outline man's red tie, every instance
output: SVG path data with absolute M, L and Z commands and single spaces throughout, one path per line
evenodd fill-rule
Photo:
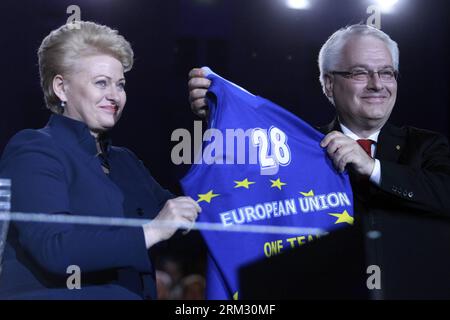
M 373 140 L 367 139 L 358 139 L 357 142 L 364 150 L 371 158 L 372 156 L 371 147 L 374 142 Z

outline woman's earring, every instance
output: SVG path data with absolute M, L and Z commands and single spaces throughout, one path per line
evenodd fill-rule
M 61 108 L 63 108 L 64 109 L 66 105 L 66 102 L 65 101 L 61 101 L 61 105 L 60 103 Z

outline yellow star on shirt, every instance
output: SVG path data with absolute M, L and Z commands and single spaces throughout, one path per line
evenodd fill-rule
M 287 184 L 282 182 L 281 183 L 280 178 L 276 179 L 278 180 L 270 180 L 272 183 L 271 187 L 276 187 L 280 190 L 282 189 L 280 188 L 284 185 L 285 185 Z
M 306 197 L 310 197 L 314 196 L 314 192 L 315 191 L 311 190 L 308 192 L 299 192 L 300 194 Z
M 213 190 L 211 190 L 207 192 L 209 193 L 203 194 L 198 194 L 199 199 L 197 201 L 198 203 L 202 201 L 206 201 L 206 202 L 210 203 L 212 198 L 219 196 L 219 194 L 215 194 L 214 195 Z
M 354 218 L 348 214 L 347 210 L 344 210 L 344 212 L 340 214 L 338 213 L 330 213 L 328 214 L 338 218 L 335 223 L 335 224 L 342 223 L 347 223 L 353 226 Z
M 249 189 L 249 185 L 256 183 L 254 182 L 248 181 L 247 177 L 246 179 L 245 179 L 241 181 L 233 181 L 237 184 L 233 187 L 236 188 L 243 187 L 247 189 Z

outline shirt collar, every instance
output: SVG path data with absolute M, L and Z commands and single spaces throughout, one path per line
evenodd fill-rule
M 344 125 L 341 123 L 339 123 L 340 126 L 343 133 L 347 136 L 354 140 L 355 140 L 364 139 L 358 136 L 348 128 Z M 380 134 L 380 130 L 378 130 L 367 138 L 365 138 L 373 141 L 376 143 L 377 143 L 379 134 Z

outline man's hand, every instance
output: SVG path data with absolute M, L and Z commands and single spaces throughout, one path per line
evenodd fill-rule
M 354 140 L 337 131 L 332 131 L 324 137 L 320 144 L 322 148 L 327 148 L 327 153 L 333 161 L 334 165 L 339 172 L 343 172 L 348 164 L 350 164 L 350 168 L 359 175 L 370 177 L 375 165 L 375 160 L 369 156 L 359 144 Z
M 189 100 L 192 111 L 198 116 L 203 118 L 207 117 L 209 110 L 207 104 L 206 97 L 206 93 L 211 84 L 210 80 L 206 78 L 201 68 L 193 68 L 189 73 L 189 79 L 188 83 L 189 93 Z
M 201 212 L 201 208 L 196 201 L 189 197 L 176 197 L 178 198 L 171 199 L 166 202 L 163 208 L 152 222 L 148 223 L 143 226 L 146 245 L 147 249 L 159 242 L 168 239 L 178 230 L 178 226 L 165 226 L 159 227 L 154 225 L 153 221 L 160 222 L 179 223 L 189 223 L 193 224 L 197 218 L 199 212 Z

